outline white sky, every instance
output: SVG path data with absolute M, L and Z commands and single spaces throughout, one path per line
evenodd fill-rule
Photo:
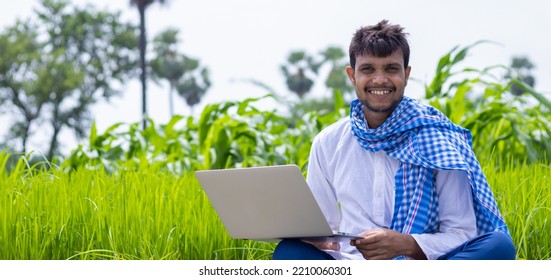
M 164 6 L 154 4 L 147 12 L 148 39 L 169 27 L 179 28 L 181 41 L 180 50 L 185 54 L 200 59 L 201 63 L 209 68 L 213 85 L 200 105 L 195 110 L 197 114 L 206 103 L 262 96 L 266 91 L 249 84 L 231 80 L 253 78 L 269 85 L 281 94 L 289 94 L 279 68 L 291 50 L 303 49 L 315 54 L 330 45 L 338 46 L 346 50 L 353 33 L 358 27 L 373 24 L 386 17 L 391 23 L 401 24 L 410 35 L 412 77 L 426 83 L 432 78 L 438 59 L 456 45 L 466 46 L 480 40 L 494 40 L 502 45 L 482 44 L 473 50 L 465 65 L 480 68 L 497 64 L 509 64 L 513 55 L 527 55 L 535 64 L 536 89 L 551 97 L 551 1 L 533 0 L 516 1 L 510 0 L 470 0 L 454 1 L 432 0 L 421 1 L 401 0 L 394 1 L 336 0 L 173 0 Z M 141 88 L 138 79 L 128 82 L 123 97 L 112 99 L 111 104 L 100 104 L 94 107 L 94 113 L 100 132 L 115 122 L 138 122 L 141 116 Z M 168 122 L 168 87 L 160 87 L 150 83 L 148 87 L 148 113 L 158 123 Z M 37 5 L 37 0 L 19 0 L 6 2 L 0 10 L 0 31 L 15 23 L 16 18 L 28 18 L 32 13 L 32 7 Z M 74 4 L 92 3 L 99 8 L 123 12 L 123 19 L 139 24 L 138 9 L 129 5 L 130 0 L 72 0 Z M 421 96 L 423 88 L 420 83 L 410 82 L 405 94 L 414 97 Z M 44 133 L 37 132 L 29 148 L 46 149 Z M 65 133 L 62 140 L 66 152 L 76 146 L 71 134 Z M 177 99 L 175 113 L 189 115 L 189 110 L 184 101 Z M 312 97 L 327 95 L 321 81 L 311 94 Z M 0 125 L 0 134 L 7 129 L 4 115 Z

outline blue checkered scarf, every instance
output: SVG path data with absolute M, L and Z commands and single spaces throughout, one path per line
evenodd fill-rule
M 454 124 L 444 115 L 433 107 L 427 106 L 409 97 L 404 97 L 392 114 L 382 125 L 375 129 L 368 129 L 364 116 L 361 103 L 357 99 L 352 102 L 350 116 L 352 131 L 360 145 L 367 150 L 372 152 L 383 150 L 390 156 L 400 161 L 400 167 L 395 176 L 396 191 L 394 212 L 390 228 L 407 234 L 422 233 L 432 233 L 438 231 L 438 199 L 435 186 L 435 175 L 434 170 L 463 170 L 467 172 L 473 195 L 478 234 L 494 231 L 500 231 L 509 234 L 507 227 L 499 211 L 496 201 L 472 149 L 472 137 L 469 131 Z

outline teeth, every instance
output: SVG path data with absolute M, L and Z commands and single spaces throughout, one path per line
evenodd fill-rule
M 369 92 L 375 95 L 382 95 L 387 94 L 391 91 L 387 90 L 372 90 Z

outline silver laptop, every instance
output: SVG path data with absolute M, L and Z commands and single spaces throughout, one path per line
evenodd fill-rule
M 246 239 L 276 242 L 284 238 L 297 238 L 321 241 L 340 241 L 360 238 L 360 236 L 332 231 L 304 178 L 297 165 L 279 165 L 272 166 L 196 171 L 195 174 L 211 203 L 231 237 L 238 239 Z

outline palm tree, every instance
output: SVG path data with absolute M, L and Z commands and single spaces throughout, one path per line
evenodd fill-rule
M 315 62 L 313 57 L 308 54 L 304 51 L 294 51 L 289 54 L 286 65 L 281 65 L 280 68 L 286 80 L 288 89 L 293 92 L 302 100 L 306 93 L 310 91 L 314 83 L 313 77 L 317 75 L 322 63 Z
M 146 39 L 145 16 L 145 12 L 148 7 L 155 2 L 160 2 L 158 3 L 163 4 L 167 2 L 167 0 L 130 0 L 131 6 L 136 6 L 138 9 L 140 17 L 140 37 L 139 41 L 140 59 L 141 74 L 142 94 L 142 108 L 143 128 L 147 127 L 146 126 L 147 109 L 146 98 L 146 64 L 145 58 L 146 52 L 146 45 L 147 41 Z
M 536 66 L 531 62 L 529 58 L 524 56 L 516 56 L 512 58 L 511 64 L 507 73 L 505 77 L 509 79 L 516 80 L 525 84 L 531 87 L 535 86 L 536 81 L 532 73 L 532 69 Z M 525 93 L 525 89 L 520 86 L 516 83 L 512 83 L 511 87 L 511 91 L 514 95 L 519 96 Z
M 184 98 L 191 111 L 191 115 L 193 115 L 194 106 L 198 104 L 204 96 L 209 88 L 211 84 L 209 77 L 209 72 L 207 68 L 199 66 L 199 61 L 188 57 L 185 57 L 186 72 L 183 78 L 179 82 L 177 86 L 177 90 L 179 95 Z
M 337 90 L 344 94 L 345 93 L 354 91 L 352 87 L 349 83 L 348 78 L 344 70 L 348 64 L 345 51 L 338 47 L 329 47 L 320 53 L 324 59 L 323 62 L 330 62 L 331 68 L 325 83 L 327 87 L 333 90 Z
M 179 39 L 177 38 L 178 30 L 174 29 L 168 29 L 154 37 L 154 48 L 155 58 L 150 62 L 153 80 L 164 79 L 168 80 L 170 86 L 169 95 L 169 110 L 171 118 L 174 114 L 173 101 L 173 93 L 175 90 L 179 79 L 184 75 L 185 67 L 182 55 L 177 54 L 177 46 Z
M 210 86 L 209 72 L 207 68 L 200 66 L 199 60 L 187 56 L 178 52 L 177 46 L 180 41 L 178 38 L 178 30 L 170 28 L 157 35 L 154 39 L 154 49 L 155 57 L 151 62 L 152 76 L 154 80 L 163 79 L 168 80 L 170 86 L 169 99 L 170 116 L 174 116 L 174 109 L 173 94 L 175 90 L 186 102 L 192 111 L 194 106 L 198 104 Z

